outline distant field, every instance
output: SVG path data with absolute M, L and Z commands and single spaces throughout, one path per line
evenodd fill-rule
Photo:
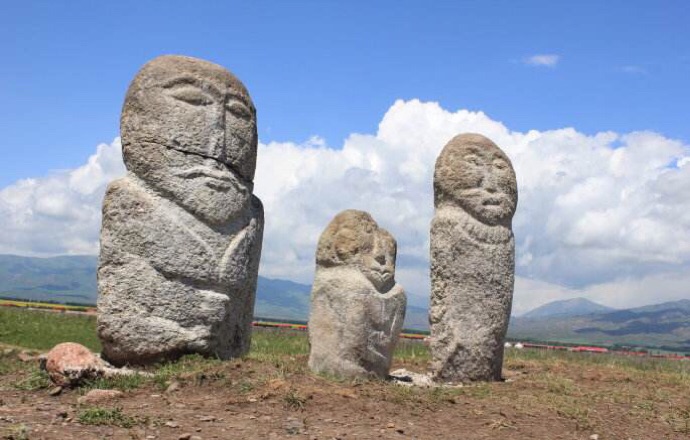
M 95 307 L 87 305 L 76 305 L 60 304 L 35 301 L 28 301 L 4 299 L 0 299 L 0 306 L 7 307 L 32 308 L 45 309 L 57 311 L 74 311 L 90 313 L 95 312 Z
M 52 313 L 44 311 L 19 308 L 0 308 L 0 343 L 38 350 L 48 350 L 58 343 L 67 341 L 80 343 L 95 351 L 100 351 L 101 346 L 96 334 L 96 316 L 86 314 Z M 575 353 L 564 351 L 542 350 L 507 350 L 507 358 L 550 360 L 556 359 L 572 363 L 581 363 L 614 365 L 637 369 L 690 372 L 690 362 L 655 358 L 634 358 L 609 354 Z M 262 322 L 256 323 L 252 344 L 254 349 L 265 350 L 276 344 L 291 347 L 295 350 L 293 354 L 308 355 L 307 336 L 304 325 L 284 323 Z M 409 338 L 400 340 L 395 356 L 401 360 L 429 361 L 428 347 L 417 340 L 423 335 L 405 335 Z
M 39 350 L 46 350 L 61 342 L 69 341 L 78 342 L 95 351 L 100 351 L 100 344 L 95 331 L 96 321 L 94 315 L 53 313 L 19 308 L 0 307 L 0 342 Z
M 49 349 L 57 343 L 65 341 L 79 342 L 95 351 L 100 351 L 100 343 L 95 336 L 96 332 L 95 310 L 93 307 L 10 300 L 0 300 L 0 342 L 35 349 Z M 255 327 L 279 328 L 304 331 L 307 327 L 303 324 L 262 320 L 255 322 Z M 405 333 L 401 336 L 405 339 L 424 339 L 424 334 Z M 39 313 L 44 310 L 48 312 L 66 312 L 65 314 Z M 78 312 L 79 316 L 68 312 Z

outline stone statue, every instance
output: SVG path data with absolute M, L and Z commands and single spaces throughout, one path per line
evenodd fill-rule
M 98 330 L 105 358 L 115 365 L 152 363 L 190 353 L 199 353 L 224 359 L 244 354 L 248 351 L 263 230 L 263 208 L 259 199 L 252 194 L 257 150 L 256 112 L 249 94 L 241 82 L 226 69 L 206 61 L 182 56 L 162 56 L 146 64 L 136 75 L 127 92 L 121 118 L 122 149 L 128 176 L 110 183 L 104 198 L 99 269 Z
M 510 159 L 490 139 L 478 134 L 463 134 L 455 137 L 445 146 L 436 162 L 434 181 L 435 213 L 431 227 L 431 268 L 430 345 L 432 357 L 431 373 L 434 380 L 455 382 L 500 380 L 505 337 L 511 310 L 514 281 L 514 240 L 511 223 L 518 201 L 516 177 Z
M 316 254 L 316 272 L 312 291 L 309 324 L 310 357 L 309 366 L 312 370 L 346 377 L 363 376 L 387 377 L 392 357 L 404 320 L 406 304 L 406 296 L 402 287 L 395 282 L 396 241 L 387 231 L 379 227 L 368 213 L 355 210 L 347 210 L 338 214 L 330 223 L 320 237 Z

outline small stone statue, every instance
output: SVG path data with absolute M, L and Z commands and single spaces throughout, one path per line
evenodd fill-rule
M 368 213 L 355 210 L 347 210 L 338 214 L 330 223 L 320 237 L 316 254 L 316 273 L 312 291 L 309 330 L 310 351 L 309 366 L 312 370 L 346 377 L 369 376 L 387 377 L 391 363 L 393 351 L 398 340 L 405 316 L 406 298 L 403 288 L 395 282 L 396 240 L 385 230 L 380 228 Z
M 199 353 L 224 359 L 244 354 L 248 351 L 263 230 L 263 208 L 259 199 L 252 194 L 257 148 L 256 112 L 249 94 L 241 82 L 226 69 L 206 61 L 182 56 L 162 56 L 146 64 L 136 75 L 127 92 L 121 118 L 121 135 L 127 176 L 110 184 L 104 197 L 99 268 L 98 331 L 105 359 L 116 365 L 141 365 L 174 358 L 186 353 Z
M 518 201 L 516 177 L 510 160 L 490 139 L 478 134 L 463 134 L 455 137 L 446 145 L 437 160 L 434 178 L 435 214 L 431 227 L 431 281 L 432 285 L 430 315 L 431 338 L 430 343 L 432 358 L 431 373 L 434 380 L 455 382 L 500 380 L 503 357 L 504 341 L 510 315 L 514 283 L 514 240 L 511 223 Z

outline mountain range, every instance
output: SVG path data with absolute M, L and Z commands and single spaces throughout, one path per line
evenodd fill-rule
M 524 318 L 535 319 L 553 317 L 566 317 L 577 316 L 614 311 L 615 309 L 594 302 L 583 298 L 574 298 L 574 299 L 554 301 L 538 307 L 520 316 L 520 318 Z
M 512 339 L 548 341 L 566 343 L 660 347 L 676 351 L 690 351 L 690 299 L 624 310 L 613 309 L 582 298 L 549 302 L 521 316 L 511 318 L 508 335 Z M 95 304 L 97 293 L 96 274 L 97 256 L 64 256 L 48 258 L 23 257 L 11 255 L 0 255 L 0 298 L 8 298 L 65 303 Z M 259 276 L 255 309 L 255 317 L 303 321 L 308 319 L 311 286 L 286 280 L 272 279 Z M 407 329 L 428 330 L 427 308 L 408 304 L 405 323 Z
M 0 298 L 80 304 L 95 304 L 97 296 L 96 268 L 98 259 L 94 256 L 63 256 L 47 258 L 26 257 L 11 255 L 0 255 Z M 257 286 L 257 294 L 255 308 L 255 317 L 303 321 L 308 320 L 311 286 L 286 280 L 266 278 L 259 275 Z M 424 329 L 428 327 L 426 308 L 409 305 L 406 314 L 405 327 L 411 329 Z
M 580 298 L 576 300 L 560 301 L 547 304 L 520 317 L 512 317 L 507 335 L 513 339 L 551 341 L 558 343 L 593 344 L 611 346 L 642 347 L 666 349 L 672 351 L 690 352 L 690 299 L 682 300 L 647 306 L 620 310 L 611 309 Z M 583 313 L 572 314 L 580 307 Z

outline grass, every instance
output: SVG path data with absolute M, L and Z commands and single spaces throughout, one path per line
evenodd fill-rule
M 227 389 L 236 401 L 243 404 L 274 398 L 281 407 L 291 411 L 312 411 L 313 387 L 354 398 L 366 398 L 374 402 L 392 402 L 406 411 L 414 412 L 457 404 L 456 409 L 466 408 L 480 418 L 488 414 L 487 408 L 499 407 L 519 416 L 540 417 L 545 414 L 568 423 L 581 433 L 596 432 L 607 425 L 602 413 L 618 408 L 614 413 L 634 423 L 661 424 L 674 433 L 690 434 L 690 406 L 685 396 L 690 395 L 690 363 L 666 359 L 626 357 L 620 355 L 508 349 L 505 354 L 504 370 L 511 381 L 504 383 L 481 383 L 459 388 L 420 389 L 395 386 L 383 380 L 361 379 L 357 381 L 311 375 L 306 366 L 309 349 L 306 332 L 275 329 L 254 329 L 250 353 L 245 357 L 228 361 L 188 354 L 174 362 L 163 363 L 149 368 L 150 376 L 136 375 L 94 380 L 83 386 L 81 392 L 96 388 L 126 391 L 144 387 L 164 391 L 174 381 L 185 387 L 206 387 Z M 65 340 L 85 343 L 94 349 L 94 318 L 17 309 L 0 310 L 0 342 L 45 349 Z M 0 384 L 2 389 L 41 390 L 49 386 L 48 377 L 32 363 L 21 363 L 16 356 L 20 349 L 0 350 Z M 84 424 L 130 427 L 143 422 L 141 418 L 128 416 L 119 408 L 90 407 L 79 409 L 78 420 Z M 395 363 L 415 371 L 425 371 L 430 358 L 428 347 L 419 341 L 401 340 L 395 352 Z M 489 426 L 493 430 L 512 430 L 517 419 L 490 414 Z M 39 340 L 45 336 L 49 342 Z
M 197 354 L 192 354 L 184 356 L 175 362 L 168 362 L 157 365 L 153 369 L 153 381 L 161 391 L 166 390 L 173 380 L 179 380 L 185 382 L 190 382 L 196 385 L 200 385 L 205 381 L 223 379 L 223 373 L 218 370 L 223 365 L 223 361 L 213 358 L 206 358 Z
M 77 418 L 79 422 L 85 425 L 97 425 L 116 426 L 124 428 L 130 428 L 140 423 L 144 423 L 145 421 L 124 414 L 121 408 L 90 407 L 79 411 Z
M 139 388 L 141 386 L 146 383 L 148 378 L 142 375 L 136 374 L 124 375 L 105 378 L 100 378 L 93 380 L 87 381 L 79 387 L 84 392 L 94 389 L 116 389 L 122 391 L 126 391 Z
M 96 322 L 94 316 L 67 314 L 53 312 L 30 310 L 25 310 L 14 308 L 0 308 L 0 342 L 32 349 L 47 350 L 59 343 L 69 341 L 81 343 L 94 351 L 100 351 L 101 347 L 96 334 Z
M 6 353 L 0 353 L 0 376 L 2 375 L 9 374 L 22 369 L 23 367 L 22 363 L 16 358 L 14 350 L 10 350 Z
M 96 335 L 95 317 L 13 308 L 0 308 L 0 343 L 40 350 L 46 350 L 61 342 L 70 341 L 81 343 L 94 351 L 100 351 L 100 344 Z M 552 366 L 558 363 L 574 363 L 582 365 L 597 365 L 607 368 L 621 368 L 630 372 L 652 373 L 662 375 L 673 375 L 673 381 L 690 382 L 690 363 L 666 359 L 629 357 L 609 354 L 592 354 L 542 350 L 522 350 L 508 349 L 505 356 L 505 365 L 510 368 L 519 368 L 522 363 L 536 362 Z M 306 332 L 277 329 L 255 329 L 252 335 L 251 350 L 246 359 L 272 363 L 288 369 L 303 362 L 309 351 Z M 161 365 L 156 374 L 158 381 L 164 381 L 177 374 L 188 373 L 190 369 L 209 369 L 221 365 L 219 360 L 185 356 L 179 362 Z M 422 342 L 411 340 L 400 340 L 394 356 L 395 360 L 414 365 L 425 366 L 430 359 L 428 349 Z M 122 379 L 116 387 L 126 389 L 132 387 L 137 378 Z M 0 354 L 0 374 L 14 367 Z
M 394 359 L 404 360 L 406 362 L 418 366 L 426 366 L 430 359 L 430 355 L 428 347 L 418 340 L 414 340 L 400 339 L 396 347 L 394 354 Z
M 27 391 L 33 391 L 50 388 L 51 382 L 46 372 L 39 369 L 37 366 L 33 365 L 28 369 L 28 373 L 26 374 L 24 379 L 18 382 L 13 385 L 15 389 Z
M 677 374 L 679 379 L 690 381 L 690 363 L 671 359 L 625 356 L 614 354 L 603 354 L 581 353 L 557 350 L 509 349 L 505 353 L 505 365 L 509 367 L 515 367 L 524 362 L 529 361 L 551 364 L 558 363 L 598 366 L 612 369 L 619 368 L 630 371 L 659 374 Z
M 303 396 L 296 390 L 291 388 L 284 396 L 283 399 L 286 407 L 291 410 L 303 410 L 305 406 L 307 399 Z
M 22 424 L 12 425 L 4 428 L 0 433 L 2 433 L 2 439 L 13 440 L 29 440 L 29 430 L 26 425 Z
M 309 351 L 308 341 L 306 332 L 277 329 L 258 329 L 252 333 L 252 338 L 251 349 L 249 357 L 260 361 L 274 361 L 278 359 L 282 359 L 286 356 L 293 356 L 308 355 Z

